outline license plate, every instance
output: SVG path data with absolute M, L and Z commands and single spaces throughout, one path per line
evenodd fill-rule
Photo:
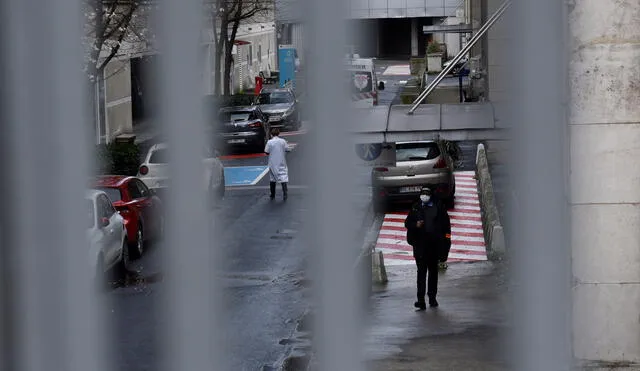
M 234 144 L 245 143 L 245 139 L 231 139 L 229 140 L 228 141 L 229 144 Z
M 400 193 L 407 193 L 420 192 L 421 188 L 420 186 L 413 186 L 409 187 L 401 187 L 399 190 Z
M 269 122 L 276 122 L 280 120 L 280 117 L 278 116 L 274 116 L 269 118 Z

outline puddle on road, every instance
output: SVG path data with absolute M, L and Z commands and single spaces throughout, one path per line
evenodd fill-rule
M 146 275 L 143 275 L 141 272 L 128 270 L 123 273 L 121 273 L 115 277 L 109 280 L 108 284 L 109 288 L 113 289 L 129 287 L 141 286 L 163 281 L 164 276 L 162 272 L 157 272 Z

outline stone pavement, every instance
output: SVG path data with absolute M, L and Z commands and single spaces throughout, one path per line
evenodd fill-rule
M 372 296 L 371 309 L 366 336 L 365 352 L 369 369 L 390 371 L 411 370 L 455 371 L 460 370 L 488 371 L 507 370 L 505 346 L 503 342 L 506 329 L 506 309 L 505 280 L 502 267 L 491 262 L 476 262 L 472 263 L 451 263 L 447 271 L 440 273 L 438 301 L 441 307 L 418 312 L 414 307 L 416 274 L 414 266 L 397 266 L 387 267 L 388 285 L 375 288 Z

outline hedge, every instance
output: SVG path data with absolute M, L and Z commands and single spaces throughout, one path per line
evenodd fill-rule
M 98 175 L 129 175 L 134 176 L 137 174 L 140 163 L 139 155 L 140 151 L 137 144 L 129 143 L 115 143 L 101 144 L 96 147 L 96 153 L 97 171 Z

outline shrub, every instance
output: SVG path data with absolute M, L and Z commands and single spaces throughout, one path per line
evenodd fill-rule
M 427 54 L 434 54 L 441 53 L 442 51 L 441 45 L 435 42 L 431 42 L 433 43 L 429 43 L 427 49 Z
M 139 160 L 140 151 L 138 145 L 133 143 L 117 143 L 113 142 L 106 145 L 98 145 L 96 149 L 97 171 L 100 174 L 125 175 L 136 175 L 140 164 L 140 158 Z

